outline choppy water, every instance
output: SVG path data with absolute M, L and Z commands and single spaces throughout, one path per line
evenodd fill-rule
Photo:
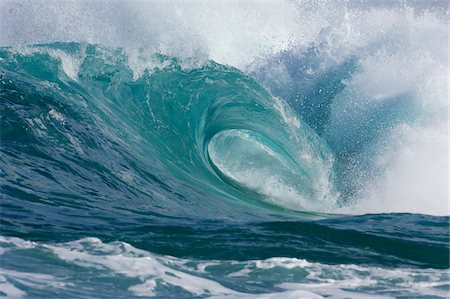
M 448 7 L 443 3 L 400 5 L 309 3 L 208 3 L 171 4 L 157 3 L 49 2 L 29 4 L 4 0 L 0 6 L 2 28 L 0 56 L 1 143 L 0 172 L 1 185 L 0 296 L 38 298 L 126 298 L 139 297 L 288 298 L 401 297 L 422 296 L 446 298 L 449 291 L 448 128 Z M 41 10 L 44 3 L 53 10 Z

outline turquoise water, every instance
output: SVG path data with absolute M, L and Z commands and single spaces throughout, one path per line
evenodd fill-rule
M 276 296 L 359 296 L 363 293 L 402 296 L 431 294 L 445 297 L 448 286 L 449 218 L 416 214 L 378 214 L 362 216 L 346 216 L 339 212 L 347 199 L 338 193 L 338 176 L 332 150 L 310 126 L 299 119 L 285 101 L 272 95 L 252 79 L 236 69 L 211 62 L 199 68 L 183 68 L 177 59 L 158 55 L 154 58 L 158 66 L 135 79 L 122 50 L 74 43 L 36 46 L 25 52 L 5 48 L 1 50 L 2 118 L 2 261 L 3 293 L 12 297 L 26 294 L 30 297 L 101 298 L 156 295 L 162 297 L 248 296 L 267 293 Z M 65 68 L 63 55 L 83 56 L 75 78 Z
M 175 8 L 165 3 L 115 3 L 105 7 L 99 2 L 50 3 L 54 11 L 42 10 L 39 3 L 27 6 L 5 0 L 0 7 L 4 35 L 0 36 L 1 153 L 0 158 L 0 297 L 19 298 L 448 298 L 450 287 L 450 230 L 448 204 L 448 25 L 441 17 L 448 15 L 448 6 L 415 3 L 411 8 L 388 2 L 379 6 L 353 2 L 312 6 L 307 3 L 234 5 L 188 3 Z

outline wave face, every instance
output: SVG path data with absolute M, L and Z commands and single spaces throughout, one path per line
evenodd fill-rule
M 307 298 L 447 296 L 449 288 L 448 131 L 448 4 L 437 2 L 411 4 L 381 3 L 284 2 L 276 3 L 120 3 L 63 1 L 38 1 L 24 5 L 15 1 L 0 2 L 0 23 L 5 32 L 0 35 L 0 69 L 1 135 L 0 176 L 1 185 L 0 296 L 11 298 L 111 298 L 157 297 L 192 298 Z
M 167 204 L 202 205 L 195 212 L 206 216 L 229 199 L 244 204 L 262 205 L 266 203 L 295 210 L 316 211 L 331 208 L 334 202 L 332 175 L 333 157 L 325 143 L 305 124 L 295 114 L 284 101 L 271 95 L 254 81 L 235 69 L 210 62 L 199 68 L 185 68 L 174 58 L 154 56 L 151 62 L 158 66 L 144 73 L 137 79 L 128 65 L 128 56 L 119 49 L 114 51 L 95 46 L 75 44 L 53 44 L 49 46 L 38 46 L 21 52 L 5 49 L 1 55 L 4 68 L 2 81 L 5 110 L 3 139 L 9 154 L 5 163 L 10 176 L 24 176 L 17 159 L 30 162 L 36 170 L 28 174 L 26 180 L 33 182 L 33 192 L 56 192 L 76 197 L 86 201 L 122 190 L 120 196 L 137 198 L 150 197 L 152 202 L 159 196 L 167 199 L 160 203 L 161 213 L 173 213 Z M 66 165 L 69 176 L 57 177 L 62 165 Z M 81 178 L 88 180 L 66 186 L 66 180 L 77 182 Z M 5 184 L 8 191 L 17 189 L 16 185 Z M 36 151 L 28 152 L 23 147 L 31 147 Z M 53 189 L 55 184 L 60 185 L 62 190 Z M 19 136 L 23 143 L 15 142 Z M 188 192 L 178 193 L 188 187 Z M 156 194 L 147 191 L 155 189 Z

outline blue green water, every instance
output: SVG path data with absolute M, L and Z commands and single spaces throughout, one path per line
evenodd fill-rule
M 1 0 L 0 13 L 0 298 L 439 298 L 450 298 L 449 121 L 449 1 L 197 1 L 111 1 Z
M 217 298 L 336 298 L 370 296 L 444 298 L 449 292 L 449 217 L 409 213 L 383 213 L 351 216 L 348 210 L 354 200 L 357 187 L 345 171 L 350 153 L 365 153 L 357 147 L 339 146 L 334 141 L 328 117 L 306 101 L 300 106 L 275 96 L 253 78 L 237 69 L 211 61 L 188 67 L 178 58 L 154 54 L 151 67 L 137 75 L 129 65 L 129 55 L 122 49 L 75 43 L 54 43 L 20 49 L 4 48 L 0 49 L 1 149 L 1 266 L 0 295 L 12 298 L 128 298 L 154 296 L 162 298 L 212 297 Z M 327 93 L 329 101 L 341 93 L 341 76 L 352 76 L 358 66 L 350 61 L 328 75 Z M 320 103 L 328 99 L 306 95 Z M 283 97 L 289 100 L 289 90 L 285 90 Z M 311 112 L 321 116 L 313 119 Z

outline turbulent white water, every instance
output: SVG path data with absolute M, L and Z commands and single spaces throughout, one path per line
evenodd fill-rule
M 295 74 L 300 72 L 312 77 L 323 74 L 350 59 L 357 61 L 357 72 L 341 81 L 343 89 L 332 101 L 327 129 L 323 136 L 336 153 L 349 152 L 358 147 L 350 162 L 345 164 L 345 177 L 354 190 L 351 199 L 341 211 L 353 213 L 405 212 L 448 215 L 449 111 L 449 9 L 446 1 L 400 3 L 334 3 L 330 1 L 295 1 L 260 3 L 251 2 L 243 3 L 233 1 L 192 3 L 134 2 L 76 1 L 41 1 L 25 2 L 2 0 L 0 4 L 0 16 L 1 22 L 0 45 L 5 46 L 62 41 L 73 41 L 125 47 L 130 54 L 130 64 L 137 77 L 152 63 L 147 58 L 156 52 L 182 58 L 189 65 L 202 63 L 208 59 L 233 66 L 261 78 L 269 89 L 280 89 L 289 91 L 298 79 Z M 76 59 L 64 57 L 66 72 L 74 78 L 77 72 Z M 269 191 L 284 194 L 289 198 L 290 189 L 277 190 L 278 183 L 271 186 L 269 182 Z M 316 59 L 310 64 L 301 64 L 304 57 Z M 275 58 L 285 55 L 296 59 L 280 61 Z
M 213 298 L 338 298 L 346 297 L 371 298 L 391 298 L 392 296 L 425 295 L 445 296 L 448 277 L 447 270 L 389 269 L 355 265 L 329 265 L 309 262 L 304 259 L 275 257 L 264 260 L 234 261 L 208 261 L 183 259 L 153 254 L 136 248 L 124 242 L 104 243 L 96 238 L 86 238 L 71 242 L 56 244 L 48 244 L 26 241 L 20 238 L 0 237 L 0 255 L 4 258 L 16 259 L 25 254 L 37 265 L 43 265 L 40 272 L 28 272 L 0 269 L 0 290 L 9 298 L 21 298 L 29 295 L 34 296 L 40 292 L 77 294 L 80 298 L 90 294 L 92 287 L 104 286 L 103 295 L 107 292 L 106 286 L 114 284 L 113 291 L 118 298 L 127 293 L 132 297 L 164 296 L 165 292 L 175 291 L 179 294 Z M 278 291 L 271 293 L 251 294 L 250 290 L 259 286 L 254 280 L 258 280 L 266 286 L 274 284 Z M 239 284 L 239 280 L 247 283 L 240 286 L 241 292 L 226 287 L 227 284 Z M 285 277 L 282 284 L 277 279 L 281 274 Z M 30 288 L 31 295 L 22 290 Z M 14 285 L 20 285 L 25 287 L 20 289 Z

